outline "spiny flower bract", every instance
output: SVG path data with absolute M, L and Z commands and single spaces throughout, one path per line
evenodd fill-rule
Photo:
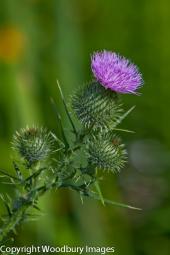
M 28 127 L 24 129 L 22 129 L 14 135 L 13 142 L 13 148 L 17 150 L 20 155 L 26 162 L 27 167 L 30 167 L 37 162 L 45 159 L 53 152 L 53 148 L 54 140 L 52 135 L 47 130 L 43 128 L 33 127 Z
M 120 171 L 124 166 L 127 158 L 127 153 L 124 147 L 124 144 L 122 144 L 120 138 L 117 136 L 112 134 L 106 133 L 108 134 L 99 134 L 96 136 L 93 135 L 88 141 L 88 153 L 89 163 L 95 167 L 99 169 L 114 172 Z
M 117 94 L 100 86 L 100 84 L 96 82 L 92 82 L 83 88 L 78 91 L 72 98 L 72 106 L 78 118 L 81 122 L 85 128 L 93 128 L 93 130 L 97 130 L 108 129 L 112 126 L 115 126 L 115 124 L 121 115 L 122 113 L 122 109 L 119 101 L 117 97 Z
M 99 83 L 106 88 L 114 91 L 120 93 L 136 93 L 136 91 L 142 84 L 143 83 L 142 76 L 139 71 L 136 65 L 132 64 L 129 60 L 113 52 L 104 50 L 104 51 L 94 53 L 91 58 L 91 68 L 94 75 L 94 76 Z

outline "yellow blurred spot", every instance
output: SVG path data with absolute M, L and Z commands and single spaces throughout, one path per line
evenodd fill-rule
M 6 62 L 14 62 L 18 60 L 21 56 L 23 52 L 25 41 L 23 33 L 16 28 L 14 27 L 5 27 L 0 29 L 0 60 L 2 60 Z

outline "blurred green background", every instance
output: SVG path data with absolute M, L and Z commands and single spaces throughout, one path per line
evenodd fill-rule
M 0 0 L 0 167 L 12 171 L 10 156 L 12 154 L 10 142 L 14 131 L 26 125 L 37 124 L 46 126 L 57 132 L 57 126 L 50 102 L 50 96 L 55 99 L 62 114 L 65 126 L 67 126 L 67 121 L 57 89 L 55 79 L 59 79 L 66 97 L 69 101 L 69 96 L 78 86 L 92 79 L 90 67 L 90 55 L 93 51 L 105 49 L 117 52 L 133 60 L 139 67 L 146 82 L 141 90 L 142 96 L 123 95 L 125 109 L 137 105 L 135 109 L 122 124 L 122 128 L 134 130 L 136 134 L 122 134 L 127 145 L 129 153 L 129 165 L 118 175 L 109 175 L 104 178 L 103 189 L 106 197 L 116 201 L 120 201 L 144 208 L 141 212 L 122 209 L 109 206 L 103 207 L 99 202 L 88 200 L 82 205 L 78 196 L 75 192 L 61 191 L 48 194 L 39 201 L 45 215 L 39 218 L 37 222 L 27 223 L 19 229 L 15 244 L 19 246 L 35 244 L 49 244 L 55 246 L 67 244 L 71 245 L 114 246 L 117 255 L 168 255 L 170 248 L 170 125 L 169 109 L 170 105 L 170 2 L 166 0 L 118 0 L 85 0 Z M 1 185 L 0 191 L 4 193 L 10 191 L 11 187 Z M 0 211 L 4 211 L 2 205 Z

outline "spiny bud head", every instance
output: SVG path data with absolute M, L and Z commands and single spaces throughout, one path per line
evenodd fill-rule
M 78 118 L 81 122 L 85 128 L 93 128 L 93 130 L 98 130 L 107 129 L 118 120 L 122 112 L 116 93 L 112 91 L 106 89 L 96 82 L 94 82 L 81 89 L 75 94 L 72 99 L 72 107 L 74 110 Z
M 14 135 L 13 142 L 13 147 L 20 155 L 26 162 L 26 164 L 28 168 L 30 167 L 39 161 L 42 160 L 46 159 L 53 151 L 53 147 L 54 141 L 53 137 L 50 132 L 47 132 L 47 130 L 43 128 L 33 127 L 28 127 L 24 129 L 22 129 Z
M 88 147 L 89 163 L 95 167 L 99 169 L 114 172 L 120 171 L 120 169 L 124 167 L 126 161 L 127 155 L 127 153 L 125 149 L 123 144 L 121 142 L 120 138 L 114 135 L 107 134 L 101 135 L 98 134 L 97 136 L 93 136 L 89 139 L 88 143 Z

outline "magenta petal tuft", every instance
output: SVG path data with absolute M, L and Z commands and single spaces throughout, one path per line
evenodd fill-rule
M 91 66 L 94 76 L 98 82 L 106 88 L 114 91 L 120 93 L 131 93 L 136 94 L 136 90 L 140 87 L 142 86 L 143 82 L 142 76 L 138 69 L 136 65 L 133 64 L 128 60 L 113 52 L 104 50 L 105 51 L 94 53 L 91 58 Z

